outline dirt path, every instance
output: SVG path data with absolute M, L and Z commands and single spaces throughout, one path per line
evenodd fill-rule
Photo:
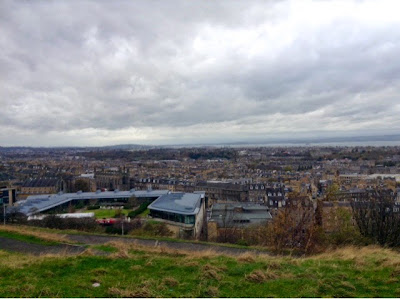
M 9 238 L 0 237 L 0 249 L 10 251 L 31 254 L 35 255 L 52 254 L 58 254 L 63 253 L 72 255 L 82 253 L 86 248 L 83 246 L 78 246 L 65 244 L 53 245 L 46 245 L 31 243 L 26 242 Z

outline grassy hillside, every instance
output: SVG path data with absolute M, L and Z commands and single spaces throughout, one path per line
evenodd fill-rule
M 37 257 L 0 251 L 0 297 L 189 297 L 376 297 L 400 297 L 400 254 L 391 250 L 373 247 L 355 248 L 347 248 L 312 257 L 302 258 L 258 256 L 248 254 L 240 256 L 223 256 L 213 252 L 201 253 L 167 250 L 162 248 L 144 247 L 122 243 L 111 243 L 104 246 L 90 247 L 85 254 L 77 256 L 45 256 Z M 108 256 L 95 256 L 93 250 L 102 251 Z M 100 287 L 93 287 L 93 283 L 100 283 Z

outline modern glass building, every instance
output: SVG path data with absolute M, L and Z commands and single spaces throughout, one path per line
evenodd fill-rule
M 177 227 L 177 234 L 181 237 L 189 237 L 196 238 L 200 236 L 203 225 L 205 209 L 205 192 L 196 192 L 194 193 L 170 193 L 161 196 L 148 206 L 150 211 L 149 215 L 153 218 L 165 221 L 170 225 Z

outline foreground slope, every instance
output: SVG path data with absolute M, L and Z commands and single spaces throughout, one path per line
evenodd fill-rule
M 355 248 L 347 248 L 308 258 L 276 257 L 248 253 L 240 256 L 219 255 L 215 252 L 193 252 L 173 250 L 160 247 L 146 247 L 139 245 L 116 242 L 89 247 L 82 255 L 47 255 L 39 257 L 25 254 L 0 251 L 0 297 L 227 297 L 386 297 L 400 297 L 400 285 L 398 277 L 400 273 L 400 254 L 391 250 L 373 247 Z M 99 256 L 98 252 L 103 252 L 106 256 Z M 93 283 L 99 283 L 99 287 L 94 287 Z

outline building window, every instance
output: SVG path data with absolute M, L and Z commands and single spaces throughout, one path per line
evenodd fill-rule
M 185 217 L 185 224 L 193 224 L 195 223 L 195 219 L 194 215 L 188 215 L 186 216 Z

